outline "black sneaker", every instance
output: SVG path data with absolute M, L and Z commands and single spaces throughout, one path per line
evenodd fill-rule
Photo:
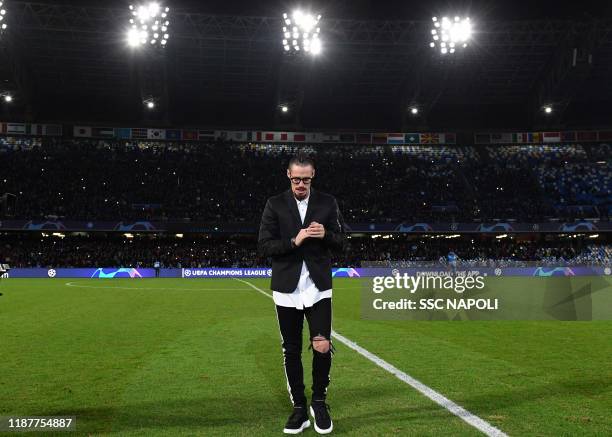
M 306 409 L 304 406 L 295 406 L 293 412 L 289 418 L 284 428 L 283 432 L 287 434 L 298 434 L 302 432 L 306 428 L 310 427 L 310 423 Z
M 327 434 L 332 432 L 333 428 L 333 424 L 331 418 L 329 414 L 330 407 L 326 404 L 324 400 L 313 400 L 310 408 L 310 412 L 314 420 L 314 427 L 316 432 L 320 434 Z

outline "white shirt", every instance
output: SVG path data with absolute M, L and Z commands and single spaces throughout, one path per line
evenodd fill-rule
M 273 299 L 276 305 L 286 307 L 292 307 L 297 309 L 301 309 L 312 306 L 320 300 L 324 298 L 332 298 L 332 289 L 326 290 L 320 292 L 312 280 L 305 262 L 303 262 L 299 280 L 296 289 L 291 293 L 284 293 L 273 291 Z M 295 198 L 302 223 L 304 224 L 305 217 L 308 206 L 309 197 L 300 201 Z

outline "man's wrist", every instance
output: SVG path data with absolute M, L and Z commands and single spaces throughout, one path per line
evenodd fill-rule
M 291 243 L 291 247 L 293 248 L 296 248 L 297 246 L 296 242 L 296 238 L 294 237 L 290 239 Z

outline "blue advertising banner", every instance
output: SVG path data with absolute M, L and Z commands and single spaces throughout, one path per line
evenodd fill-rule
M 428 267 L 422 266 L 417 268 L 402 268 L 400 272 L 413 276 L 469 276 L 540 277 L 565 276 L 610 276 L 612 271 L 611 267 L 571 266 L 544 266 L 495 268 L 491 267 L 449 268 L 434 266 Z M 101 279 L 124 278 L 138 279 L 155 277 L 155 269 L 151 268 L 14 268 L 9 271 L 8 277 L 13 278 L 97 278 Z M 272 273 L 271 268 L 261 268 L 161 268 L 159 277 L 164 278 L 270 278 Z M 358 268 L 346 267 L 332 269 L 332 277 L 337 278 L 354 278 L 384 276 L 395 276 L 400 269 L 381 267 Z
M 396 276 L 401 270 L 402 276 L 405 272 L 408 276 L 465 276 L 526 277 L 583 276 L 608 276 L 612 274 L 612 269 L 608 267 L 584 266 L 542 266 L 520 267 L 460 267 L 423 266 L 415 268 L 383 268 L 379 267 L 361 268 L 341 268 L 333 269 L 332 274 L 333 277 L 365 277 L 388 276 Z
M 10 270 L 9 277 L 14 278 L 99 278 L 103 279 L 112 278 L 148 278 L 155 277 L 155 270 L 151 268 L 118 268 L 113 268 L 15 268 Z
M 418 222 L 346 223 L 347 232 L 362 232 L 373 233 L 382 232 L 405 233 L 493 233 L 497 234 L 508 233 L 533 233 L 612 232 L 612 222 L 595 220 L 583 220 L 572 222 L 518 223 L 514 222 L 492 222 L 482 223 Z M 65 232 L 113 231 L 122 232 L 185 232 L 234 233 L 258 233 L 258 223 L 193 222 L 175 221 L 150 221 L 146 220 L 128 221 L 98 221 L 48 220 L 0 220 L 0 231 L 12 231 Z
M 245 277 L 249 278 L 264 277 L 271 277 L 272 271 L 270 268 L 186 268 L 182 270 L 182 278 L 224 278 Z

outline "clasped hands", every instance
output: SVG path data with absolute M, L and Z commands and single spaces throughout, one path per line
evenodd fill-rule
M 323 239 L 325 235 L 325 229 L 323 225 L 314 221 L 306 228 L 301 229 L 295 238 L 295 245 L 300 246 L 305 239 L 310 238 L 316 238 Z

